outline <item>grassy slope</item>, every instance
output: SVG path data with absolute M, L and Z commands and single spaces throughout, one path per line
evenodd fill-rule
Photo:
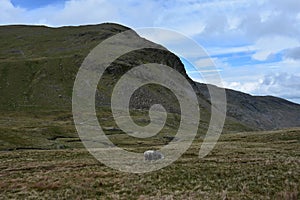
M 26 111 L 0 111 L 0 150 L 31 149 L 46 149 L 69 148 L 74 148 L 83 147 L 75 128 L 71 112 L 66 110 L 33 110 L 31 109 Z M 122 146 L 127 144 L 136 145 L 140 145 L 144 142 L 146 144 L 150 141 L 155 141 L 158 145 L 164 145 L 166 141 L 163 136 L 175 135 L 177 130 L 180 118 L 179 114 L 168 114 L 166 125 L 158 135 L 148 140 L 136 140 L 128 136 L 119 130 L 109 130 L 109 127 L 117 127 L 108 108 L 104 107 L 97 112 L 97 114 L 100 124 L 113 142 Z M 233 121 L 227 121 L 223 132 L 228 133 L 251 130 L 242 125 Z M 142 125 L 146 125 L 149 121 L 148 112 L 133 110 L 132 116 L 136 123 Z M 208 122 L 210 116 L 208 113 L 204 112 L 201 118 L 197 137 L 200 138 L 207 132 Z
M 104 24 L 100 26 L 85 26 L 84 28 L 68 27 L 57 29 L 45 27 L 33 26 L 0 26 L 0 109 L 6 109 L 13 110 L 28 107 L 32 108 L 36 107 L 49 109 L 49 107 L 70 108 L 71 102 L 71 93 L 76 74 L 84 58 L 97 44 L 106 38 L 122 31 L 127 30 L 127 28 L 118 25 L 108 24 Z
M 11 61 L 29 59 L 39 59 L 53 57 L 62 57 L 72 55 L 85 55 L 101 41 L 117 33 L 129 29 L 120 25 L 112 24 L 102 24 L 97 26 L 52 28 L 41 26 L 0 26 L 0 59 Z
M 39 150 L 25 151 L 1 152 L 0 157 L 1 161 L 0 166 L 0 198 L 52 198 L 69 199 L 77 198 L 82 199 L 86 198 L 99 199 L 231 199 L 299 199 L 300 153 L 300 129 L 288 129 L 280 131 L 231 134 L 226 134 L 222 136 L 215 149 L 204 159 L 199 159 L 197 155 L 200 146 L 200 142 L 195 142 L 192 146 L 178 161 L 163 169 L 155 172 L 139 175 L 123 173 L 111 169 L 96 161 L 85 149 L 40 151 Z M 129 150 L 133 146 L 127 146 Z

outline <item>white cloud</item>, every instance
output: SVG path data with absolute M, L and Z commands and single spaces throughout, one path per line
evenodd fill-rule
M 202 57 L 207 57 L 208 55 L 204 48 L 200 45 L 196 43 L 196 41 L 189 37 L 188 37 L 181 33 L 173 30 L 162 28 L 154 28 L 148 27 L 150 28 L 143 28 L 139 29 L 139 28 L 135 29 L 139 35 L 159 44 L 162 45 L 172 52 L 176 53 L 177 55 L 178 56 L 187 59 L 192 59 Z
M 8 0 L 0 0 L 0 24 L 14 24 L 22 19 L 23 14 L 26 13 L 26 10 L 18 7 L 14 7 L 12 3 Z
M 216 56 L 226 54 L 240 53 L 245 52 L 251 52 L 257 50 L 257 49 L 258 48 L 253 45 L 243 45 L 245 46 L 225 47 L 216 47 L 208 48 L 207 50 L 210 56 Z
M 172 30 L 157 28 L 154 29 L 150 27 L 149 28 L 145 27 L 147 28 L 136 29 L 136 31 L 139 35 L 159 44 L 165 45 L 167 46 L 173 44 L 178 44 L 183 43 L 186 38 L 185 36 L 179 33 L 172 31 Z
M 189 74 L 193 74 L 206 73 L 214 73 L 223 71 L 220 69 L 209 69 L 207 70 L 198 70 L 200 71 L 196 70 L 192 71 L 188 71 Z
M 127 1 L 107 0 L 70 0 L 65 2 L 64 6 L 49 6 L 33 10 L 27 10 L 14 7 L 9 0 L 1 0 L 1 8 L 8 7 L 10 12 L 1 12 L 7 14 L 6 18 L 2 18 L 2 23 L 25 23 L 36 24 L 41 20 L 53 26 L 86 24 L 89 23 L 99 23 L 107 21 L 119 22 L 132 27 L 139 27 L 156 26 L 174 29 L 189 36 L 201 35 L 211 39 L 225 39 L 231 36 L 245 36 L 252 41 L 269 34 L 289 34 L 293 31 L 295 36 L 299 31 L 299 27 L 297 23 L 297 12 L 288 17 L 286 9 L 297 9 L 298 0 L 289 0 L 287 4 L 280 1 L 262 1 L 258 0 L 250 1 L 242 0 L 238 1 L 232 0 L 221 0 L 205 1 L 201 0 L 195 1 L 183 1 L 179 0 L 169 1 L 162 0 L 152 1 L 145 1 L 131 0 Z M 13 10 L 24 17 L 20 17 L 10 10 Z
M 288 37 L 276 36 L 271 36 L 267 37 L 261 38 L 256 42 L 255 46 L 259 49 L 253 56 L 254 59 L 262 61 L 267 60 L 270 55 L 275 54 L 285 49 L 294 48 L 300 45 L 300 43 L 298 39 Z
M 287 51 L 285 53 L 285 58 L 290 59 L 296 60 L 300 60 L 300 45 L 299 47 L 291 48 L 292 49 L 287 49 Z
M 278 96 L 296 102 L 300 103 L 300 71 L 299 73 L 300 61 L 298 60 L 284 60 L 274 63 L 263 64 L 259 64 L 248 66 L 243 66 L 236 68 L 227 65 L 223 71 L 220 71 L 224 86 L 228 88 L 248 93 L 255 95 L 269 95 Z
M 286 11 L 290 13 L 296 13 L 300 12 L 300 4 L 298 0 L 284 0 L 286 1 L 278 0 L 272 0 L 273 5 L 274 9 L 279 10 Z
M 204 58 L 200 59 L 196 61 L 195 60 L 195 65 L 200 68 L 214 67 L 215 65 L 212 59 L 210 58 Z
M 232 82 L 228 82 L 224 81 L 223 83 L 226 88 L 232 89 L 245 92 L 246 93 L 253 93 L 251 94 L 255 93 L 256 90 L 260 87 L 260 83 L 258 82 L 235 82 L 237 81 Z
M 264 76 L 263 78 L 256 82 L 244 82 L 246 83 L 237 82 L 225 83 L 225 86 L 228 86 L 229 88 L 236 89 L 238 88 L 241 91 L 257 95 L 267 95 L 280 96 L 284 98 L 288 99 L 292 101 L 299 102 L 300 98 L 300 76 L 287 73 L 282 72 L 284 73 L 269 74 Z
M 69 23 L 73 24 L 77 23 L 81 24 L 86 23 L 99 23 L 99 21 L 109 20 L 112 21 L 117 20 L 118 16 L 117 8 L 107 1 L 101 0 L 73 0 L 71 1 L 67 1 L 64 8 L 61 12 L 60 11 L 56 17 L 55 15 L 55 20 L 57 20 L 57 23 L 69 24 Z

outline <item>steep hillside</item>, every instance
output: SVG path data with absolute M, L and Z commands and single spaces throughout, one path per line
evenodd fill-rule
M 0 104 L 2 109 L 21 109 L 25 107 L 34 108 L 71 107 L 71 96 L 73 84 L 78 70 L 84 58 L 89 52 L 93 48 L 101 41 L 117 33 L 127 30 L 129 29 L 120 25 L 108 24 L 104 24 L 99 26 L 71 27 L 66 27 L 57 29 L 37 26 L 0 26 L 0 93 L 1 91 Z
M 53 28 L 33 26 L 6 26 L 0 27 L 0 90 L 1 94 L 0 101 L 0 108 L 5 109 L 42 108 L 65 108 L 70 109 L 71 105 L 71 97 L 74 81 L 78 70 L 87 54 L 97 45 L 103 40 L 115 34 L 125 31 L 129 29 L 120 25 L 112 24 L 103 24 L 93 26 L 73 27 Z M 115 84 L 124 73 L 135 66 L 146 63 L 160 63 L 170 66 L 184 75 L 193 84 L 194 84 L 186 74 L 184 67 L 178 57 L 165 49 L 160 50 L 154 48 L 161 46 L 141 38 L 135 32 L 133 36 L 137 40 L 141 40 L 152 45 L 153 49 L 144 49 L 128 53 L 115 60 L 107 70 L 99 83 L 96 98 L 97 106 L 103 106 L 110 105 L 110 96 Z M 133 96 L 131 104 L 137 108 L 147 108 L 151 104 L 160 102 L 171 111 L 178 112 L 179 107 L 176 101 L 173 94 L 161 87 L 150 85 L 142 88 Z M 209 107 L 207 101 L 205 106 Z

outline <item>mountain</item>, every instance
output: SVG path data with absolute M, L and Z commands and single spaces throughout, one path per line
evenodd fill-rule
M 123 55 L 115 60 L 105 72 L 97 87 L 96 102 L 96 107 L 108 107 L 110 103 L 111 92 L 120 77 L 130 69 L 141 64 L 150 63 L 159 63 L 168 65 L 182 74 L 191 84 L 196 92 L 204 119 L 203 123 L 207 126 L 210 114 L 210 101 L 206 84 L 193 82 L 188 76 L 181 61 L 176 55 L 159 45 L 146 40 L 140 37 L 130 29 L 121 25 L 109 23 L 104 24 L 74 27 L 51 28 L 43 26 L 0 26 L 0 110 L 5 111 L 61 110 L 71 111 L 73 85 L 78 70 L 87 54 L 102 41 L 116 34 L 126 31 L 132 31 L 136 40 L 142 40 L 154 47 L 135 51 Z M 258 129 L 266 130 L 300 126 L 300 106 L 282 99 L 274 97 L 258 97 L 231 90 L 226 90 L 228 102 L 228 109 L 225 130 L 240 131 Z M 135 92 L 130 101 L 130 106 L 135 109 L 148 109 L 153 103 L 160 103 L 171 113 L 179 113 L 179 104 L 172 92 L 158 85 L 146 85 Z
M 284 99 L 272 96 L 253 96 L 242 92 L 236 91 L 230 89 L 226 89 L 227 103 L 227 115 L 232 117 L 245 124 L 251 127 L 254 127 L 263 130 L 268 130 L 300 126 L 300 105 L 286 100 Z M 196 83 L 199 89 L 208 101 L 209 99 L 209 93 L 206 84 Z M 212 87 L 217 91 L 218 87 L 211 85 L 209 86 Z
M 66 108 L 71 107 L 71 97 L 74 81 L 78 70 L 87 54 L 97 45 L 106 38 L 129 29 L 120 25 L 112 24 L 102 24 L 93 26 L 53 28 L 34 26 L 4 26 L 0 28 L 0 63 L 1 77 L 0 88 L 1 93 L 0 102 L 2 108 L 15 109 L 23 107 L 58 108 Z M 165 49 L 150 49 L 150 48 L 132 52 L 122 56 L 113 62 L 106 71 L 99 85 L 96 97 L 97 106 L 105 106 L 110 105 L 110 95 L 117 80 L 127 71 L 131 68 L 138 65 L 151 62 L 165 64 L 171 66 L 185 76 L 192 84 L 192 82 L 186 74 L 184 67 L 178 57 Z M 141 88 L 140 95 L 136 94 L 132 101 L 132 105 L 134 105 L 138 108 L 150 106 L 148 104 L 154 101 L 165 100 L 165 106 L 178 111 L 178 105 L 171 105 L 175 96 L 164 90 L 158 93 L 156 88 L 151 88 Z M 142 40 L 147 43 L 151 44 L 153 48 L 161 46 L 141 38 L 137 34 L 132 35 L 138 40 Z M 139 99 L 143 96 L 143 100 Z

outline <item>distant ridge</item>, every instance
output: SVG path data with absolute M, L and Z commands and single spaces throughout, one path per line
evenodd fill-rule
M 296 127 L 300 127 L 300 105 L 286 100 L 284 99 L 272 96 L 254 96 L 244 93 L 229 89 L 226 89 L 227 101 L 227 115 L 232 117 L 243 123 L 256 128 L 264 130 L 270 130 L 283 128 Z M 199 89 L 206 99 L 209 99 L 209 96 L 206 84 L 196 83 Z M 218 87 L 210 85 L 212 87 Z

